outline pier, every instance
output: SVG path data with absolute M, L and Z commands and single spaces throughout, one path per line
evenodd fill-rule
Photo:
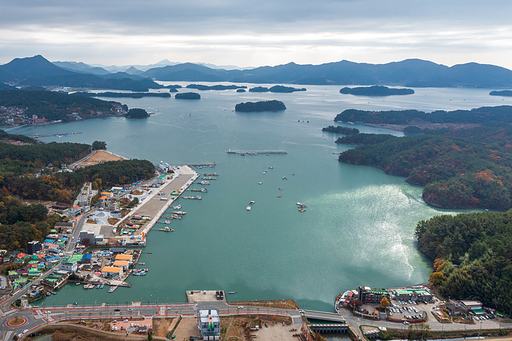
M 214 162 L 212 163 L 195 164 L 187 164 L 187 166 L 192 167 L 204 168 L 205 167 L 210 167 L 212 168 L 216 166 L 216 163 Z
M 31 137 L 34 137 L 32 138 L 49 137 L 54 136 L 58 137 L 72 135 L 78 134 L 82 134 L 82 132 L 71 132 L 69 133 L 59 133 L 47 134 L 41 135 L 37 134 Z
M 248 154 L 246 155 L 251 155 L 268 154 L 266 155 L 275 154 L 288 154 L 286 151 L 282 150 L 274 151 L 244 151 L 230 150 L 226 152 L 229 154 L 238 154 L 243 155 Z

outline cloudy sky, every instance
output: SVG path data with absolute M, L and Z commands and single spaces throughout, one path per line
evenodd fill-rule
M 316 64 L 344 60 L 374 63 L 384 63 L 411 58 L 425 59 L 446 65 L 473 62 L 498 65 L 512 69 L 512 1 L 508 0 L 238 0 L 100 0 L 26 0 L 20 1 L 0 0 L 0 65 L 18 57 L 26 57 L 40 54 L 52 61 L 81 61 L 92 64 L 99 63 L 106 65 L 149 64 L 165 59 L 175 62 L 203 62 L 221 65 L 255 66 L 284 64 L 292 61 L 301 64 Z

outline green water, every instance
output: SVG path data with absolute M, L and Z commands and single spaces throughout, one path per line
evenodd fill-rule
M 417 222 L 435 215 L 455 212 L 430 208 L 421 199 L 421 188 L 405 183 L 404 178 L 386 175 L 379 169 L 339 163 L 335 154 L 353 146 L 334 145 L 336 135 L 322 132 L 321 128 L 331 124 L 336 114 L 347 108 L 380 110 L 410 108 L 429 110 L 471 108 L 486 105 L 510 104 L 512 99 L 501 100 L 487 95 L 490 90 L 433 89 L 416 89 L 416 95 L 380 99 L 339 95 L 339 86 L 308 86 L 308 91 L 290 94 L 271 94 L 237 93 L 233 91 L 200 91 L 202 98 L 199 102 L 164 98 L 122 99 L 130 107 L 140 107 L 156 114 L 145 120 L 111 118 L 18 129 L 13 132 L 30 135 L 81 131 L 81 135 L 59 138 L 43 138 L 44 141 L 67 141 L 91 143 L 95 140 L 107 141 L 108 150 L 130 158 L 144 158 L 156 163 L 162 160 L 173 164 L 217 162 L 215 169 L 197 170 L 202 173 L 218 172 L 218 180 L 212 181 L 202 201 L 179 200 L 187 214 L 183 221 L 173 221 L 174 233 L 150 232 L 146 249 L 154 254 L 144 254 L 141 260 L 150 271 L 146 276 L 129 278 L 132 288 L 120 288 L 110 295 L 106 289 L 84 291 L 80 286 L 68 285 L 42 303 L 51 304 L 145 301 L 184 302 L 186 289 L 220 289 L 237 292 L 227 298 L 233 300 L 294 298 L 304 308 L 332 311 L 334 297 L 340 292 L 361 285 L 380 287 L 425 283 L 429 274 L 429 263 L 416 249 L 412 233 Z M 237 102 L 281 99 L 289 109 L 281 113 L 237 113 L 232 110 Z M 227 155 L 229 149 L 254 150 L 287 150 L 287 155 L 251 156 Z M 355 124 L 363 132 L 402 134 Z M 296 206 L 298 200 L 307 203 L 307 212 L 299 213 Z M 256 201 L 251 212 L 244 210 L 250 200 Z

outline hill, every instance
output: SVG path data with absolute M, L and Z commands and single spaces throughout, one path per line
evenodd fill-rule
M 283 102 L 275 100 L 270 101 L 250 102 L 240 103 L 235 106 L 235 111 L 244 112 L 251 112 L 272 111 L 278 111 L 285 110 L 286 108 Z
M 17 58 L 6 64 L 0 66 L 0 81 L 5 82 L 11 82 L 17 85 L 24 86 L 55 86 L 78 87 L 140 91 L 148 91 L 149 88 L 161 88 L 161 86 L 149 79 L 127 74 L 117 75 L 106 75 L 100 76 L 90 73 L 70 71 L 53 64 L 40 55 L 27 58 Z
M 450 67 L 428 61 L 416 59 L 411 59 L 402 61 L 383 64 L 371 64 L 342 61 L 317 65 L 302 65 L 291 63 L 271 67 L 267 66 L 244 70 L 235 70 L 213 69 L 200 65 L 188 63 L 149 69 L 143 75 L 162 81 L 209 81 L 218 82 L 222 81 L 237 82 L 262 83 L 312 84 L 321 85 L 335 84 L 344 85 L 382 85 L 420 87 L 459 87 L 482 88 L 489 87 L 499 88 L 512 87 L 512 71 L 498 66 L 473 63 L 461 64 Z

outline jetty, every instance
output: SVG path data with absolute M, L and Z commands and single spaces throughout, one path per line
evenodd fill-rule
M 32 138 L 47 137 L 55 136 L 58 137 L 65 136 L 77 134 L 82 134 L 82 132 L 70 132 L 68 133 L 57 133 L 47 134 L 41 135 L 37 134 L 31 137 L 34 137 Z
M 212 168 L 216 166 L 216 163 L 214 162 L 212 163 L 195 164 L 187 164 L 187 166 L 192 167 L 204 168 L 205 167 L 210 167 Z
M 283 150 L 265 151 L 244 151 L 232 150 L 228 150 L 227 153 L 230 154 L 251 155 L 268 154 L 266 155 L 275 154 L 288 154 L 287 152 Z

